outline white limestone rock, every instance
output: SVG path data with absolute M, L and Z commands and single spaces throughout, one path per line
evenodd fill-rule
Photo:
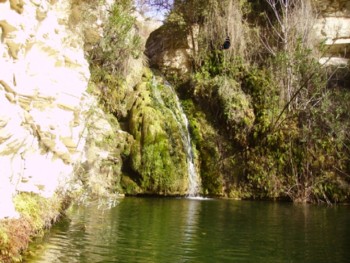
M 0 120 L 0 218 L 19 216 L 14 209 L 12 198 L 17 192 L 22 191 L 34 192 L 46 197 L 52 196 L 54 192 L 69 185 L 73 171 L 74 164 L 80 161 L 85 142 L 82 138 L 85 128 L 85 121 L 80 109 L 85 107 L 83 99 L 90 75 L 88 63 L 84 56 L 84 43 L 82 35 L 78 29 L 69 27 L 69 21 L 71 2 L 66 0 L 52 2 L 41 0 L 23 0 L 23 6 L 11 6 L 9 1 L 0 2 L 0 26 L 1 30 L 0 55 L 0 103 L 1 107 Z
M 327 65 L 343 67 L 345 62 L 350 58 L 348 51 L 350 48 L 350 1 L 346 0 L 313 0 L 313 1 L 318 12 L 318 18 L 314 27 L 316 35 L 320 41 L 324 41 L 325 45 L 328 46 L 326 54 L 327 57 L 322 58 L 320 62 Z

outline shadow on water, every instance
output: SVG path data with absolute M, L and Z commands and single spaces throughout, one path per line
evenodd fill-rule
M 69 217 L 58 224 L 38 243 L 35 255 L 24 262 L 154 262 L 289 262 L 348 262 L 350 255 L 348 247 L 350 243 L 349 206 L 323 207 L 308 205 L 294 205 L 290 203 L 275 203 L 208 199 L 204 200 L 183 198 L 130 198 L 123 199 L 115 208 L 101 210 L 94 204 L 83 207 L 73 207 L 69 212 Z

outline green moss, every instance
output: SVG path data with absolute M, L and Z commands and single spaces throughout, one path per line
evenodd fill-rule
M 152 77 L 153 79 L 153 74 L 150 68 L 146 67 L 144 67 L 143 70 L 143 75 L 142 75 L 144 83 L 146 83 L 150 81 L 151 81 Z
M 123 175 L 121 179 L 121 180 L 120 184 L 122 189 L 125 194 L 134 195 L 141 193 L 142 193 L 142 190 L 136 182 L 127 175 Z
M 55 222 L 60 214 L 61 210 L 61 201 L 56 197 L 49 199 L 43 198 L 38 195 L 29 193 L 22 193 L 17 195 L 14 199 L 14 203 L 17 211 L 21 214 L 22 217 L 27 218 L 31 222 L 33 229 L 38 231 L 44 228 L 51 226 L 51 222 Z
M 9 229 L 6 229 L 3 223 L 0 223 L 0 256 L 0 260 L 2 255 L 6 253 L 2 251 L 8 251 L 9 245 L 9 238 L 8 233 Z
M 222 139 L 219 135 L 217 130 L 213 126 L 207 119 L 205 114 L 196 107 L 192 100 L 185 100 L 183 103 L 187 116 L 188 116 L 192 142 L 194 145 L 195 152 L 195 157 L 199 173 L 201 177 L 202 190 L 204 195 L 221 196 L 224 194 L 224 189 L 223 185 L 224 179 L 224 174 L 221 168 L 221 153 L 219 148 L 222 143 Z
M 99 105 L 103 108 L 105 112 L 113 114 L 120 118 L 125 118 L 132 105 L 134 101 L 134 94 L 133 89 L 128 86 L 125 80 L 121 77 L 111 72 L 108 72 L 108 69 L 95 65 L 90 69 L 91 73 L 91 77 L 88 89 L 89 93 L 96 96 L 99 100 Z
M 200 167 L 202 183 L 203 192 L 210 195 L 223 195 L 222 182 L 222 174 L 220 170 L 220 155 L 218 147 L 216 143 L 218 138 L 213 128 L 210 124 L 205 121 L 205 119 L 198 119 L 197 115 L 197 131 L 199 135 L 199 139 L 198 144 L 200 155 Z
M 131 150 L 130 158 L 130 162 L 133 173 L 138 174 L 138 184 L 145 192 L 163 194 L 185 194 L 187 187 L 187 166 L 185 153 L 178 120 L 176 119 L 175 102 L 169 88 L 161 84 L 143 82 L 136 88 L 138 96 L 131 111 L 129 123 L 129 131 L 134 136 L 135 142 Z
M 21 262 L 21 253 L 26 250 L 31 238 L 42 234 L 44 229 L 50 227 L 52 223 L 57 220 L 67 203 L 55 195 L 53 198 L 47 199 L 34 194 L 28 193 L 19 193 L 14 199 L 16 209 L 21 215 L 20 219 L 6 219 L 0 221 L 0 262 Z

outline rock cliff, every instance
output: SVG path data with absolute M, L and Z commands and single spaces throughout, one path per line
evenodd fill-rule
M 17 216 L 11 198 L 19 191 L 28 191 L 38 193 L 44 196 L 52 196 L 55 191 L 60 188 L 64 190 L 73 173 L 74 165 L 81 159 L 85 143 L 83 134 L 85 130 L 85 124 L 83 112 L 88 110 L 87 97 L 85 93 L 90 75 L 88 63 L 84 56 L 84 43 L 82 34 L 71 26 L 71 2 L 67 0 L 61 1 L 27 0 L 0 1 L 0 32 L 1 36 L 0 49 L 0 151 L 0 218 Z
M 194 52 L 197 48 L 197 39 L 199 31 L 199 27 L 195 24 L 191 31 L 193 35 L 186 35 L 186 32 L 180 29 L 174 29 L 174 27 L 165 25 L 152 32 L 146 43 L 146 54 L 149 58 L 150 66 L 162 70 L 162 73 L 183 75 L 189 73 L 191 70 L 191 62 L 194 56 Z
M 316 8 L 318 12 L 318 17 L 317 22 L 315 26 L 315 31 L 319 39 L 324 40 L 327 47 L 326 57 L 321 60 L 325 61 L 328 60 L 328 63 L 334 65 L 343 64 L 347 64 L 350 57 L 348 51 L 350 47 L 350 2 L 346 0 L 315 0 L 314 3 Z
M 115 1 L 107 0 L 99 1 L 98 5 L 92 0 L 64 0 L 60 1 L 50 0 L 0 0 L 0 159 L 0 219 L 5 218 L 18 217 L 12 199 L 19 192 L 32 192 L 48 198 L 58 192 L 63 194 L 68 191 L 81 189 L 83 183 L 93 194 L 104 195 L 110 190 L 115 191 L 121 174 L 122 156 L 129 153 L 133 137 L 126 132 L 122 131 L 119 123 L 115 116 L 109 116 L 101 109 L 96 97 L 87 93 L 88 86 L 92 89 L 93 84 L 90 79 L 89 63 L 86 58 L 104 39 L 111 9 Z M 125 85 L 131 88 L 141 79 L 143 62 L 141 58 L 130 58 L 133 67 L 129 67 Z M 137 24 L 131 28 L 132 34 L 138 33 L 147 38 L 151 27 L 158 27 L 135 13 Z

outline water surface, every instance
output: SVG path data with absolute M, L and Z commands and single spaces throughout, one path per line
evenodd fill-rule
M 294 205 L 290 203 L 250 202 L 226 200 L 163 199 L 151 198 L 124 198 L 118 205 L 111 209 L 99 209 L 95 203 L 85 207 L 72 207 L 68 218 L 58 224 L 36 245 L 35 256 L 26 259 L 26 262 L 88 262 L 138 262 L 142 263 L 187 262 L 209 263 L 218 262 L 308 262 L 312 263 L 333 262 L 350 262 L 350 206 L 329 207 L 306 205 Z

